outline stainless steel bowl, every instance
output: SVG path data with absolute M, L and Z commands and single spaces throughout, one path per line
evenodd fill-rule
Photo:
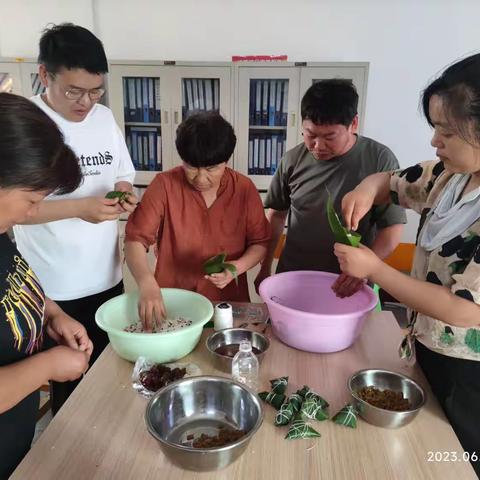
M 227 378 L 211 376 L 200 376 L 182 379 L 171 384 L 158 391 L 150 400 L 146 409 L 145 418 L 148 430 L 158 441 L 163 452 L 173 463 L 182 468 L 195 471 L 209 471 L 221 469 L 227 466 L 240 456 L 263 421 L 263 409 L 258 396 L 246 387 Z M 193 448 L 189 439 L 191 435 L 198 436 L 204 433 L 208 435 L 217 435 L 221 426 L 245 430 L 247 434 L 235 442 L 226 446 L 206 449 Z
M 351 376 L 348 381 L 348 385 L 353 401 L 354 406 L 362 417 L 368 422 L 374 425 L 387 428 L 398 428 L 408 424 L 414 419 L 426 401 L 426 395 L 422 387 L 411 378 L 402 374 L 391 371 L 378 369 L 366 369 L 357 372 Z M 372 386 L 381 390 L 387 389 L 395 391 L 402 391 L 404 398 L 407 398 L 412 406 L 412 410 L 397 412 L 376 407 L 370 404 L 358 397 L 357 393 L 362 387 Z
M 261 363 L 270 345 L 269 339 L 264 335 L 255 331 L 243 328 L 232 328 L 218 331 L 209 336 L 206 342 L 207 349 L 213 360 L 214 366 L 217 369 L 231 374 L 232 366 L 232 362 L 233 358 L 229 356 L 217 353 L 215 350 L 222 346 L 235 344 L 239 345 L 242 340 L 249 340 L 253 347 L 257 348 L 261 353 L 256 354 L 259 363 Z

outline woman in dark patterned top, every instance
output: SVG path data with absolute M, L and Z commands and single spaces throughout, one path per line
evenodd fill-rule
M 67 315 L 53 302 L 46 298 L 35 274 L 10 240 L 6 232 L 15 224 L 23 221 L 37 209 L 38 205 L 45 196 L 53 192 L 62 193 L 73 191 L 81 181 L 81 174 L 76 157 L 63 141 L 63 137 L 53 121 L 35 105 L 26 99 L 12 94 L 0 93 L 0 479 L 8 478 L 30 447 L 34 432 L 39 402 L 38 388 L 50 380 L 64 381 L 77 379 L 88 368 L 88 361 L 93 348 L 83 326 Z M 47 351 L 41 352 L 44 331 L 60 345 Z
M 480 454 L 480 433 L 477 427 L 480 416 L 480 70 L 480 53 L 464 59 L 451 66 L 422 93 L 423 110 L 428 122 L 435 130 L 430 144 L 435 147 L 438 160 L 419 164 L 397 172 L 376 174 L 367 178 L 353 191 L 344 197 L 342 207 L 347 226 L 354 228 L 372 205 L 392 202 L 414 210 L 421 215 L 413 268 L 411 276 L 406 276 L 383 263 L 369 250 L 363 247 L 356 249 L 337 244 L 335 250 L 342 270 L 350 275 L 367 277 L 410 308 L 408 334 L 400 349 L 401 355 L 416 357 L 465 450 L 469 452 L 471 461 L 477 459 Z M 480 464 L 472 461 L 475 471 L 480 475 Z

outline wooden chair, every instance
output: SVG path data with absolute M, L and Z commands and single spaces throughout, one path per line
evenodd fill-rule
M 41 386 L 39 391 L 48 393 L 48 396 L 41 399 L 37 416 L 37 421 L 41 419 L 50 409 L 51 408 L 50 395 L 50 388 L 48 383 L 44 385 Z

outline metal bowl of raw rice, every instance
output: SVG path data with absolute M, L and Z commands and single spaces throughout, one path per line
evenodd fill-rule
M 142 332 L 138 312 L 138 291 L 123 294 L 113 298 L 106 302 L 97 310 L 95 318 L 97 325 L 107 333 L 112 347 L 119 356 L 134 363 L 140 355 L 153 362 L 162 363 L 175 361 L 189 354 L 196 346 L 200 339 L 203 327 L 213 316 L 213 306 L 207 298 L 197 293 L 186 290 L 162 287 L 161 291 L 167 312 L 167 319 L 157 329 L 156 333 Z

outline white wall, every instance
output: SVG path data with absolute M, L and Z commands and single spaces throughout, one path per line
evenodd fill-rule
M 0 0 L 0 56 L 17 57 L 36 57 L 39 33 L 47 22 L 71 21 L 93 29 L 104 43 L 110 59 L 159 59 L 229 61 L 234 54 L 287 54 L 292 61 L 370 61 L 370 70 L 364 133 L 388 145 L 397 155 L 402 166 L 434 157 L 433 149 L 429 146 L 430 132 L 418 110 L 419 93 L 433 75 L 454 60 L 479 48 L 480 0 L 318 0 L 178 0 L 174 2 L 165 0 L 14 0 Z M 416 225 L 415 221 L 409 223 L 405 239 L 413 242 Z

